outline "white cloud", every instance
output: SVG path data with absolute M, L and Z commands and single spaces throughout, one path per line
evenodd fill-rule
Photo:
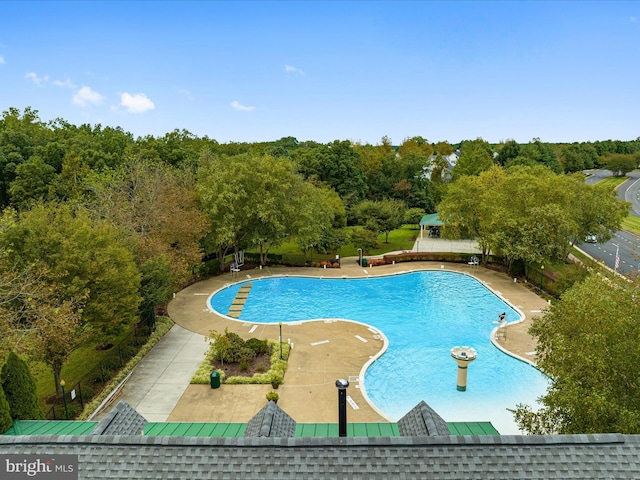
M 285 65 L 285 69 L 284 67 L 286 73 L 295 73 L 300 75 L 303 76 L 305 75 L 304 71 L 294 66 L 290 65 Z
M 40 86 L 43 82 L 47 82 L 49 78 L 47 74 L 43 77 L 39 77 L 35 72 L 28 72 L 25 76 L 25 78 L 30 80 L 35 84 Z
M 241 104 L 237 101 L 234 100 L 231 104 L 231 107 L 235 109 L 235 110 L 244 111 L 250 111 L 254 110 L 255 106 L 246 106 Z
M 142 113 L 155 108 L 154 104 L 146 95 L 142 93 L 136 94 L 122 93 L 120 106 L 125 107 L 129 113 Z
M 55 86 L 62 87 L 72 88 L 77 88 L 77 87 L 68 77 L 65 81 L 55 80 L 52 82 Z
M 103 103 L 104 97 L 100 94 L 94 91 L 88 86 L 83 86 L 73 95 L 72 100 L 73 103 L 82 107 L 93 105 L 99 105 Z
M 4 64 L 5 62 L 4 57 L 2 56 L 0 56 L 0 64 Z

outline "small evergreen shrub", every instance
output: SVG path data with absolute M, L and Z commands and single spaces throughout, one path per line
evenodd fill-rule
M 39 405 L 35 380 L 32 375 L 26 362 L 13 352 L 10 352 L 4 365 L 0 376 L 5 397 L 9 405 L 11 417 L 16 420 L 28 420 L 43 419 L 44 415 Z
M 0 388 L 0 434 L 3 434 L 11 428 L 13 424 L 13 421 L 11 417 L 9 403 L 8 403 L 2 388 Z

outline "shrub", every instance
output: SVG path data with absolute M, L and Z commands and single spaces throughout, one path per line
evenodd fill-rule
M 255 354 L 255 356 L 262 354 L 268 353 L 269 347 L 267 340 L 261 340 L 256 338 L 252 338 L 246 341 L 246 347 L 252 350 Z
M 12 427 L 13 421 L 11 417 L 9 403 L 8 403 L 2 388 L 0 388 L 0 434 L 4 433 Z
M 1 386 L 4 391 L 7 402 L 8 402 L 12 419 L 21 420 L 26 420 L 43 419 L 44 415 L 39 405 L 35 380 L 32 375 L 26 362 L 15 354 L 14 352 L 10 352 L 1 374 L 2 384 Z
M 278 393 L 274 391 L 271 391 L 266 394 L 266 400 L 268 401 L 272 401 L 277 402 L 279 399 L 279 395 Z

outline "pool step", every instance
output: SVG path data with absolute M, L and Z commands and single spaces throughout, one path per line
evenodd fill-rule
M 241 287 L 233 300 L 228 312 L 227 316 L 234 318 L 239 318 L 241 314 L 247 299 L 252 286 L 252 284 L 248 284 Z

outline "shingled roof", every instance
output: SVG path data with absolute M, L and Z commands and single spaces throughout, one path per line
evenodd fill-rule
M 195 480 L 226 478 L 240 478 L 244 480 L 272 478 L 287 479 L 322 479 L 326 478 L 373 479 L 396 479 L 419 478 L 450 479 L 469 478 L 527 480 L 545 479 L 636 479 L 640 470 L 640 435 L 601 434 L 596 435 L 528 436 L 443 436 L 431 437 L 253 438 L 163 437 L 124 436 L 0 436 L 0 454 L 79 454 L 79 479 L 124 480 L 156 480 L 162 478 L 187 478 Z
M 296 422 L 286 413 L 273 401 L 269 401 L 266 406 L 261 409 L 247 424 L 244 436 L 247 437 L 294 437 L 296 429 Z
M 121 400 L 98 424 L 91 434 L 96 435 L 141 435 L 148 421 L 126 402 Z
M 450 435 L 449 429 L 445 420 L 423 401 L 422 401 L 397 422 L 398 428 L 401 436 L 429 436 Z

